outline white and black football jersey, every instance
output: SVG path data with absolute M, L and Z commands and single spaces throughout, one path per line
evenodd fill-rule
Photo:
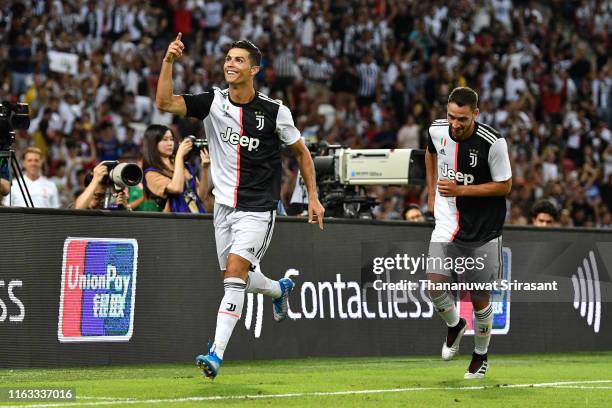
M 445 118 L 433 122 L 429 129 L 428 151 L 437 155 L 437 167 L 438 180 L 443 179 L 453 180 L 460 185 L 481 184 L 493 181 L 500 182 L 510 179 L 512 175 L 506 140 L 495 129 L 476 121 L 474 132 L 468 139 L 458 142 L 451 136 L 449 124 Z M 436 224 L 431 238 L 431 242 L 487 242 L 501 235 L 506 213 L 506 200 L 504 196 L 486 197 L 480 196 L 458 197 L 442 197 L 436 187 L 435 205 L 434 212 Z
M 211 159 L 211 175 L 213 187 L 213 194 L 217 203 L 244 211 L 267 211 L 276 209 L 280 197 L 281 169 L 280 147 L 282 143 L 290 145 L 300 140 L 300 133 L 295 126 L 289 109 L 280 102 L 257 92 L 254 99 L 245 105 L 231 102 L 228 89 L 214 88 L 208 91 L 195 95 L 183 95 L 187 109 L 187 115 L 203 120 L 204 128 L 208 140 Z

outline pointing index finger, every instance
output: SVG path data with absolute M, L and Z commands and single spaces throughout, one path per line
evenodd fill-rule
M 180 41 L 182 37 L 182 32 L 179 32 L 176 38 L 176 41 Z

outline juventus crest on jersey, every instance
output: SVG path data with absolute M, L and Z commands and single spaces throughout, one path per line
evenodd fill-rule
M 267 211 L 276 209 L 280 195 L 281 169 L 280 148 L 282 143 L 290 145 L 300 140 L 300 132 L 295 128 L 290 110 L 280 102 L 257 92 L 254 99 L 245 105 L 231 102 L 228 89 L 214 88 L 208 91 L 195 95 L 183 95 L 187 110 L 187 115 L 203 120 L 205 132 L 208 139 L 211 159 L 211 174 L 214 196 L 217 203 L 245 211 Z
M 433 122 L 429 129 L 428 152 L 437 155 L 437 168 L 438 180 L 443 179 L 453 180 L 458 184 L 468 185 L 485 183 L 493 181 L 500 182 L 509 180 L 512 176 L 506 141 L 498 132 L 489 126 L 476 122 L 473 134 L 467 140 L 457 141 L 451 136 L 448 120 L 441 119 Z M 436 224 L 431 241 L 438 242 L 460 241 L 467 242 L 486 242 L 501 235 L 506 213 L 505 197 L 442 197 L 436 189 L 434 213 Z

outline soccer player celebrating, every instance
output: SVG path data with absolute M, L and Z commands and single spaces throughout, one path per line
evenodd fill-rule
M 206 377 L 214 378 L 218 374 L 226 348 L 234 328 L 242 313 L 245 292 L 263 293 L 273 298 L 274 320 L 281 321 L 287 317 L 287 298 L 295 285 L 289 278 L 272 281 L 254 268 L 261 260 L 271 240 L 280 193 L 281 173 L 280 147 L 282 143 L 288 144 L 296 158 L 308 192 L 308 223 L 317 223 L 322 230 L 324 209 L 318 199 L 312 158 L 293 122 L 290 110 L 279 101 L 270 98 L 255 90 L 254 79 L 260 68 L 261 51 L 247 39 L 234 42 L 227 53 L 223 67 L 228 89 L 215 88 L 196 95 L 173 95 L 172 62 L 183 55 L 184 46 L 180 32 L 175 40 L 170 44 L 162 64 L 156 97 L 156 104 L 160 110 L 197 118 L 203 121 L 210 148 L 212 185 L 215 200 L 214 211 L 215 236 L 219 265 L 224 277 L 225 292 L 218 311 L 215 338 L 206 355 L 197 355 L 196 362 Z
M 453 90 L 449 96 L 447 108 L 447 119 L 435 120 L 430 127 L 426 157 L 426 166 L 428 190 L 428 210 L 433 212 L 435 217 L 435 227 L 431 237 L 429 258 L 455 259 L 480 253 L 485 267 L 459 274 L 458 269 L 450 270 L 447 262 L 428 262 L 427 279 L 438 287 L 455 279 L 468 283 L 491 282 L 501 277 L 501 262 L 502 232 L 506 211 L 505 196 L 511 191 L 512 177 L 506 141 L 495 129 L 476 121 L 478 114 L 478 94 L 468 87 L 460 87 Z M 490 339 L 493 314 L 488 291 L 473 291 L 469 293 L 475 313 L 475 347 L 471 362 L 464 376 L 465 379 L 484 378 L 488 367 L 487 351 Z M 461 339 L 468 323 L 459 316 L 452 293 L 434 288 L 428 291 L 438 313 L 448 326 L 448 333 L 442 347 L 442 359 L 451 360 L 458 352 Z

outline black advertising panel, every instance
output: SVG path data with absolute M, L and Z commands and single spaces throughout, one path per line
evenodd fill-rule
M 0 209 L 0 367 L 13 367 L 94 365 L 191 361 L 214 335 L 216 314 L 223 289 L 216 256 L 212 220 L 208 216 L 119 214 L 41 210 Z M 391 222 L 330 221 L 323 232 L 301 220 L 278 218 L 271 244 L 260 268 L 274 280 L 289 275 L 297 284 L 290 300 L 290 319 L 279 324 L 273 321 L 271 299 L 248 293 L 241 319 L 227 348 L 226 359 L 265 359 L 316 356 L 354 356 L 438 354 L 445 330 L 428 299 L 422 281 L 431 230 L 430 226 Z M 495 292 L 493 337 L 490 348 L 493 353 L 589 351 L 609 350 L 612 339 L 611 275 L 612 271 L 612 232 L 600 230 L 538 230 L 527 228 L 507 228 L 503 237 L 503 274 Z M 470 321 L 472 313 L 470 302 L 460 302 L 460 313 Z M 559 326 L 571 331 L 572 336 L 556 336 Z M 469 338 L 462 345 L 468 353 L 473 344 Z

